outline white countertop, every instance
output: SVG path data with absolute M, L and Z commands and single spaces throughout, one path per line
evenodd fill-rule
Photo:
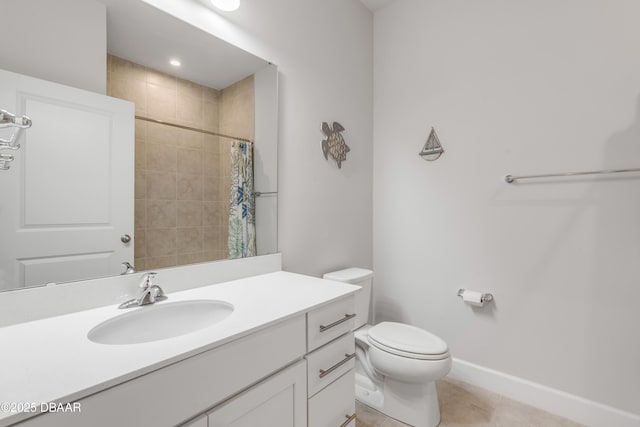
M 34 403 L 38 405 L 48 402 L 71 402 L 139 376 L 234 340 L 268 326 L 354 292 L 360 287 L 287 272 L 276 272 L 169 294 L 167 300 L 156 304 L 197 299 L 211 299 L 222 300 L 233 304 L 234 310 L 230 316 L 211 326 L 182 336 L 146 343 L 126 345 L 104 345 L 89 341 L 87 334 L 94 326 L 108 319 L 140 308 L 121 310 L 113 305 L 0 328 L 0 403 Z M 33 414 L 4 412 L 0 406 L 0 427 L 24 420 Z

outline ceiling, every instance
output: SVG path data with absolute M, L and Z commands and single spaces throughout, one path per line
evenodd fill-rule
M 378 10 L 395 1 L 396 0 L 361 0 L 362 3 L 369 9 L 373 12 L 377 11 Z
M 107 50 L 111 54 L 172 75 L 217 89 L 222 89 L 265 67 L 266 61 L 200 30 L 141 1 L 121 0 L 99 0 L 107 6 Z M 179 67 L 172 67 L 168 61 L 174 58 L 179 59 L 183 64 Z

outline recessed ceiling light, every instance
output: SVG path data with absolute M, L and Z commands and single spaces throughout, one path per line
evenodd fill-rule
M 180 61 L 176 59 L 173 59 L 169 61 L 170 65 L 177 67 L 181 66 L 181 62 Z
M 215 7 L 223 11 L 233 11 L 239 8 L 240 4 L 240 0 L 210 0 L 214 7 Z

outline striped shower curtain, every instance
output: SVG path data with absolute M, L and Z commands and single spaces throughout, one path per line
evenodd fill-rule
M 255 207 L 253 173 L 253 147 L 251 143 L 234 141 L 231 148 L 231 180 L 230 203 L 230 211 L 228 237 L 228 254 L 230 259 L 247 257 L 256 255 L 255 216 Z

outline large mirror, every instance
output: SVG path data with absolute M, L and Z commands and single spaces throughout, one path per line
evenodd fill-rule
M 277 252 L 277 162 L 277 70 L 274 65 L 192 26 L 140 0 L 4 0 L 2 22 L 0 37 L 5 40 L 28 33 L 24 42 L 0 53 L 0 110 L 31 118 L 31 128 L 21 130 L 16 142 L 21 146 L 0 150 L 6 161 L 0 173 L 0 236 L 0 291 L 4 291 L 126 273 L 126 262 L 138 271 L 273 253 Z M 0 138 L 9 140 L 17 129 L 6 123 L 0 130 Z

